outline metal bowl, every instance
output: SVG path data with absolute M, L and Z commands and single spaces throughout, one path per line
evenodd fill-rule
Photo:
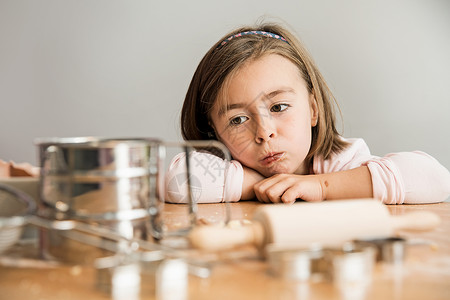
M 0 184 L 0 253 L 2 253 L 8 249 L 20 239 L 24 228 L 27 222 L 27 217 L 36 211 L 36 205 L 33 199 L 27 194 L 8 185 Z

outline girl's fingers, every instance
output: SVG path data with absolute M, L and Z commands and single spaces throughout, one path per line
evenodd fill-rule
M 296 185 L 292 186 L 285 191 L 281 198 L 281 201 L 284 203 L 291 203 L 295 202 L 297 198 L 303 199 L 303 194 L 300 185 Z
M 261 202 L 265 203 L 269 203 L 270 202 L 266 194 L 265 195 L 265 190 L 259 187 L 257 187 L 255 186 L 254 190 L 256 198 Z
M 282 202 L 282 196 L 283 196 L 286 189 L 286 188 L 290 187 L 284 182 L 282 181 L 280 182 L 274 183 L 272 186 L 265 191 L 265 194 L 269 201 L 274 203 L 278 203 Z
M 274 176 L 264 180 L 255 185 L 254 190 L 257 197 L 261 202 L 270 203 L 270 202 L 277 203 L 282 202 L 282 197 L 285 192 L 290 186 L 292 184 L 292 180 L 289 180 L 289 177 L 278 175 L 279 176 Z M 292 200 L 295 201 L 295 198 Z
M 278 180 L 274 179 L 274 177 L 270 177 L 256 184 L 255 183 L 254 190 L 255 194 L 259 201 L 266 203 L 268 203 L 272 202 L 272 201 L 267 193 L 267 192 L 271 190 L 273 186 Z
M 311 201 L 315 202 L 323 200 L 323 192 L 319 181 L 313 177 L 301 176 L 289 174 L 279 174 L 266 179 L 254 185 L 255 196 L 262 202 L 267 203 L 273 202 L 274 203 L 294 203 L 299 198 L 306 201 Z
M 286 190 L 281 199 L 283 202 L 290 203 L 294 202 L 298 198 L 306 201 L 315 202 L 322 201 L 322 192 L 321 188 L 320 183 L 313 181 L 301 181 L 291 186 Z

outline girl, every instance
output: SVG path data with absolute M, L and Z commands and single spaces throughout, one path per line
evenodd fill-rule
M 402 152 L 379 157 L 371 155 L 363 139 L 346 139 L 340 136 L 336 129 L 333 109 L 334 99 L 320 72 L 303 46 L 290 32 L 277 24 L 262 24 L 261 26 L 240 28 L 228 34 L 211 48 L 202 59 L 192 79 L 182 108 L 181 119 L 182 135 L 185 140 L 218 140 L 226 145 L 234 159 L 229 163 L 209 153 L 198 151 L 191 154 L 193 160 L 191 173 L 197 180 L 197 203 L 235 201 L 257 198 L 261 202 L 292 203 L 299 199 L 307 201 L 318 201 L 335 199 L 375 197 L 388 204 L 417 203 L 431 203 L 444 201 L 450 194 L 450 172 L 432 157 L 422 152 Z M 182 153 L 174 158 L 167 174 L 167 202 L 185 202 L 186 197 L 179 193 L 180 187 L 173 178 L 186 171 Z M 227 167 L 226 179 L 223 170 Z

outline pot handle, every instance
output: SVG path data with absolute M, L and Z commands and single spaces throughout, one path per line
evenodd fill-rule
M 158 144 L 157 148 L 158 150 L 153 153 L 157 153 L 156 157 L 151 158 L 153 162 L 158 164 L 156 170 L 159 170 L 157 175 L 149 176 L 157 180 L 156 184 L 151 182 L 150 185 L 150 205 L 149 209 L 154 239 L 161 239 L 170 236 L 185 236 L 197 225 L 198 213 L 198 209 L 196 200 L 194 196 L 191 174 L 193 162 L 191 156 L 192 151 L 201 150 L 205 150 L 209 152 L 214 153 L 226 160 L 231 161 L 231 155 L 225 145 L 215 140 L 190 140 L 192 141 L 174 142 L 163 141 Z M 187 216 L 189 220 L 188 227 L 171 232 L 165 230 L 164 222 L 162 216 L 166 194 L 166 171 L 164 164 L 166 157 L 166 149 L 170 147 L 174 147 L 183 149 L 186 169 L 186 181 L 188 190 L 187 199 Z M 224 223 L 230 222 L 230 207 L 229 203 L 225 202 L 226 218 Z M 224 171 L 224 179 L 226 181 L 229 163 Z M 228 199 L 226 194 L 226 189 L 224 189 L 223 199 Z M 156 194 L 152 187 L 157 186 Z

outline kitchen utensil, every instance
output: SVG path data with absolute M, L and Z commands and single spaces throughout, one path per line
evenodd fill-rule
M 292 205 L 278 204 L 262 206 L 256 210 L 251 224 L 236 228 L 232 228 L 213 226 L 199 226 L 191 232 L 189 238 L 194 247 L 203 249 L 218 250 L 245 244 L 252 244 L 262 249 L 269 243 L 284 246 L 312 247 L 310 245 L 319 245 L 323 247 L 338 246 L 344 242 L 356 239 L 369 239 L 389 237 L 399 230 L 429 230 L 434 228 L 439 224 L 440 220 L 438 216 L 430 212 L 419 212 L 396 216 L 391 216 L 385 206 L 377 200 L 372 199 L 348 200 L 332 201 L 317 203 L 297 203 Z
M 404 259 L 405 259 L 408 242 L 406 239 L 399 237 L 388 237 L 386 238 L 375 239 L 361 240 L 356 240 L 353 242 L 357 245 L 366 245 L 374 247 L 377 251 L 377 256 L 376 254 L 377 261 L 382 261 L 387 263 L 398 264 L 403 263 Z
M 0 184 L 0 253 L 4 252 L 13 245 L 20 239 L 23 229 L 27 222 L 27 217 L 36 211 L 36 207 L 34 200 L 27 194 L 5 184 Z

